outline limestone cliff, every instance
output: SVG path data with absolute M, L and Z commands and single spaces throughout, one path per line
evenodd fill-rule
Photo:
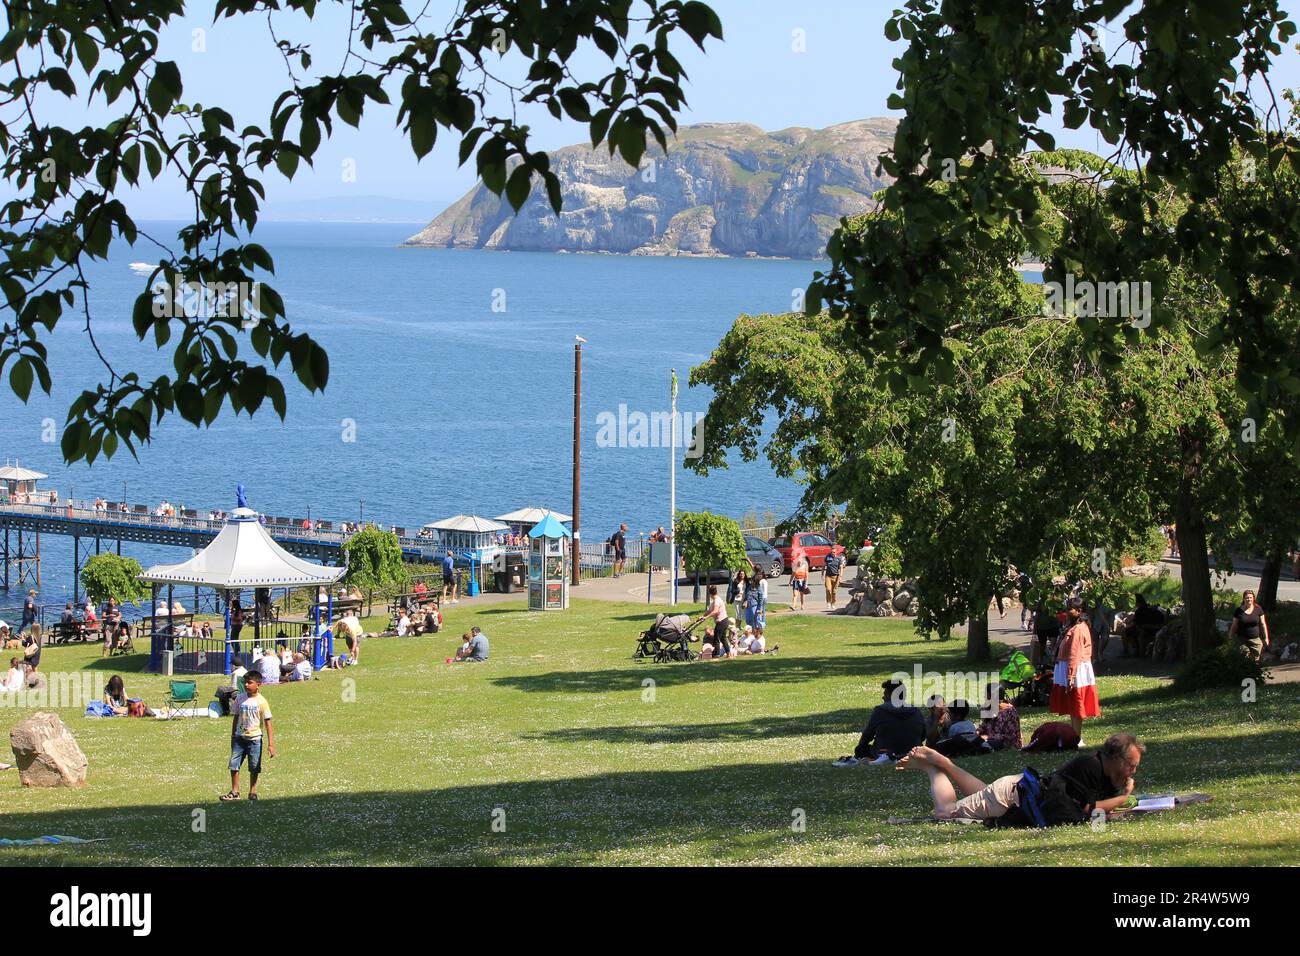
M 481 184 L 438 216 L 428 227 L 406 241 L 408 245 L 534 251 L 604 252 L 644 255 L 684 255 L 819 258 L 841 217 L 861 214 L 872 207 L 872 194 L 889 182 L 876 175 L 877 157 L 892 144 L 896 120 L 871 118 L 817 130 L 794 128 L 768 133 L 748 124 L 702 124 L 682 128 L 666 155 L 654 144 L 636 171 L 602 147 L 570 146 L 551 152 L 552 166 L 562 183 L 563 211 L 556 217 L 538 187 L 518 214 Z

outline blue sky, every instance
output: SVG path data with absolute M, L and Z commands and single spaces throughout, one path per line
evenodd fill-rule
M 867 117 L 891 115 L 884 105 L 897 80 L 891 62 L 904 46 L 885 41 L 882 27 L 896 3 L 886 0 L 712 0 L 723 21 L 726 40 L 702 53 L 683 36 L 677 50 L 690 76 L 687 93 L 690 105 L 682 122 L 748 122 L 770 130 L 793 126 L 821 127 Z M 263 175 L 270 202 L 348 195 L 383 195 L 430 202 L 454 200 L 474 185 L 473 164 L 457 167 L 457 139 L 448 135 L 419 163 L 395 123 L 395 107 L 370 111 L 358 130 L 337 123 L 334 137 L 320 146 L 315 169 L 300 171 L 290 183 L 272 169 Z M 208 7 L 195 3 L 184 20 L 175 22 L 164 34 L 160 58 L 177 60 L 185 80 L 185 101 L 221 105 L 234 113 L 237 125 L 266 123 L 271 103 L 287 83 L 284 62 L 270 37 L 264 16 L 243 16 L 213 24 Z M 332 69 L 341 61 L 348 26 L 340 10 L 325 2 L 312 22 L 293 14 L 277 14 L 274 21 L 278 36 L 310 44 L 316 70 Z M 577 123 L 554 121 L 543 109 L 519 114 L 532 124 L 538 145 L 551 148 L 585 140 L 587 131 Z M 148 184 L 131 205 L 143 218 L 185 208 L 176 185 Z M 1300 86 L 1300 56 L 1291 48 L 1274 73 L 1274 88 Z M 1096 135 L 1087 131 L 1060 136 L 1062 145 L 1096 148 Z M 70 123 L 76 115 L 65 107 L 48 117 Z M 451 11 L 452 0 L 431 0 L 432 11 Z M 591 74 L 608 61 L 597 55 L 586 61 Z M 355 182 L 344 181 L 344 162 L 355 165 Z M 197 29 L 201 31 L 202 52 L 195 51 Z M 445 22 L 442 12 L 429 22 Z

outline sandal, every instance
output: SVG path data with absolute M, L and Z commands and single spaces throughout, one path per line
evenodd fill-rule
M 240 793 L 232 790 L 219 797 L 219 800 L 224 802 L 237 801 L 240 797 Z
M 256 801 L 260 798 L 256 792 L 250 792 L 247 798 L 251 801 Z

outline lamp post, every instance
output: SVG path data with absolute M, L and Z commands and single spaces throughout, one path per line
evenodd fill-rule
M 586 340 L 579 335 L 575 335 L 574 373 L 573 462 L 572 491 L 572 509 L 573 557 L 571 582 L 574 587 L 580 585 L 580 513 L 581 397 L 582 345 Z

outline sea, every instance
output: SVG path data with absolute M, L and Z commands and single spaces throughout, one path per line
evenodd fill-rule
M 124 450 L 91 464 L 64 465 L 57 441 L 71 400 L 108 374 L 90 345 L 80 308 L 67 311 L 48 342 L 54 385 L 51 397 L 35 388 L 28 404 L 0 388 L 0 458 L 50 475 L 41 485 L 68 497 L 208 509 L 234 509 L 237 485 L 244 484 L 250 506 L 267 514 L 414 528 L 458 513 L 492 517 L 527 505 L 571 512 L 575 336 L 583 336 L 581 525 L 584 540 L 603 540 L 625 521 L 633 538 L 669 522 L 671 455 L 661 428 L 638 428 L 639 416 L 668 415 L 673 368 L 680 382 L 678 409 L 694 418 L 707 412 L 710 391 L 687 386 L 691 368 L 705 361 L 740 313 L 789 312 L 797 294 L 826 263 L 781 260 L 645 257 L 414 248 L 400 244 L 419 227 L 411 224 L 265 223 L 253 236 L 275 259 L 274 287 L 282 294 L 293 328 L 311 334 L 330 355 L 330 382 L 323 393 L 310 394 L 283 364 L 289 411 L 283 423 L 268 404 L 252 418 L 225 410 L 211 427 L 196 428 L 176 416 L 164 421 L 137 460 Z M 149 281 L 133 263 L 156 263 L 159 249 L 142 235 L 134 247 L 121 242 L 88 270 L 93 339 L 114 366 L 150 376 L 171 371 L 171 343 L 161 352 L 131 329 L 131 304 Z M 734 453 L 727 468 L 702 478 L 682 468 L 678 448 L 676 507 L 741 517 L 750 512 L 786 517 L 799 501 L 800 485 L 775 475 L 765 460 L 744 463 Z M 71 591 L 71 541 L 47 534 L 42 538 L 44 601 Z M 123 543 L 123 551 L 148 565 L 188 558 L 182 549 Z M 172 246 L 178 223 L 141 223 L 142 232 Z M 685 437 L 709 441 L 707 417 Z

